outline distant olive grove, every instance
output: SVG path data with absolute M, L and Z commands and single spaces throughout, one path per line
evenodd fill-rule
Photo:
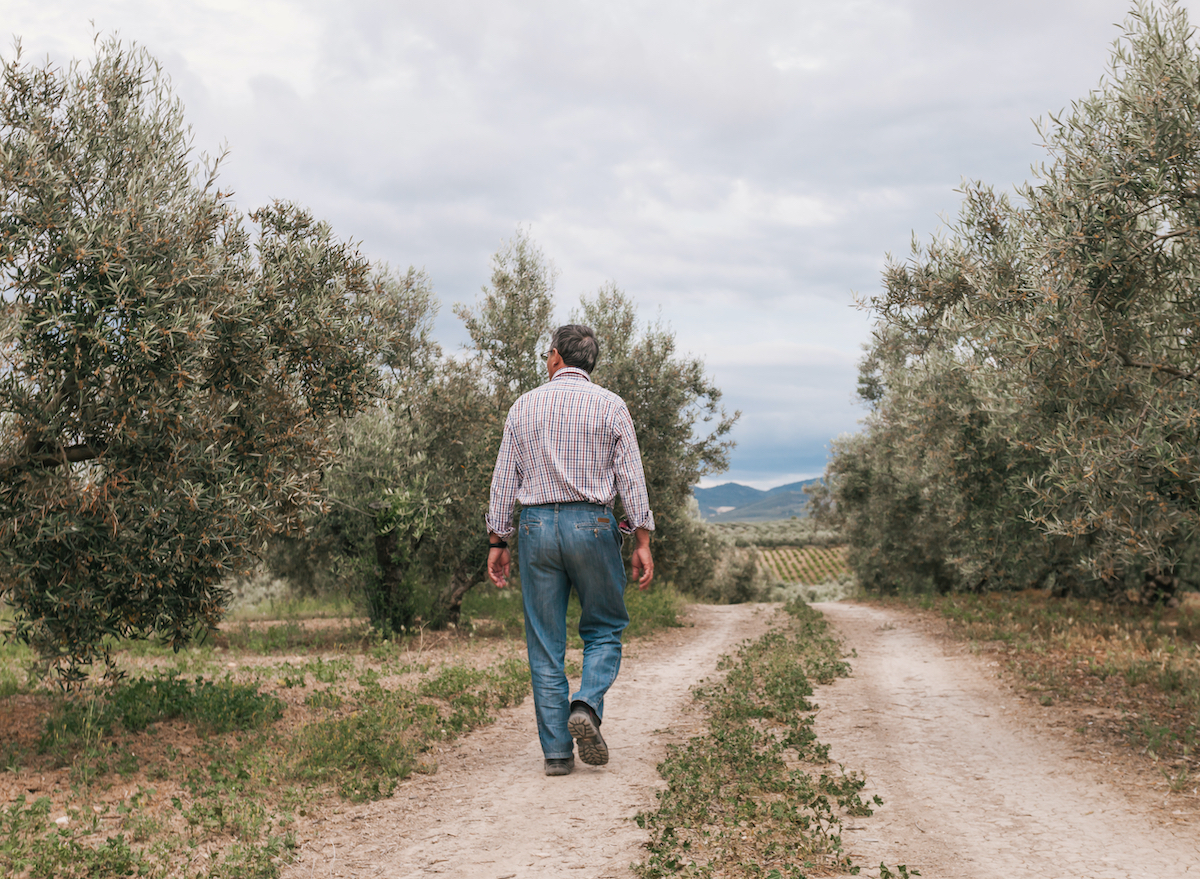
M 18 49 L 0 81 L 0 622 L 5 634 L 33 645 L 71 681 L 123 639 L 160 638 L 179 646 L 225 613 L 231 579 L 262 565 L 297 589 L 342 591 L 361 599 L 374 625 L 385 632 L 455 620 L 466 592 L 483 581 L 486 556 L 485 510 L 492 467 L 506 411 L 517 396 L 542 382 L 554 308 L 552 265 L 521 230 L 493 256 L 491 280 L 477 302 L 456 307 L 472 341 L 468 349 L 446 354 L 430 336 L 437 302 L 427 275 L 377 266 L 302 208 L 283 201 L 243 216 L 218 183 L 219 159 L 198 161 L 169 79 L 143 49 L 101 40 L 94 59 L 65 68 L 24 64 Z M 596 328 L 603 354 L 594 379 L 627 400 L 639 435 L 658 530 L 655 551 L 659 580 L 696 593 L 714 589 L 714 561 L 732 547 L 688 514 L 691 485 L 726 466 L 732 422 L 700 360 L 679 353 L 669 326 L 639 322 L 632 299 L 610 284 L 580 301 L 571 316 Z
M 1035 179 L 1010 198 L 981 183 L 965 183 L 961 215 L 948 232 L 886 268 L 883 290 L 864 304 L 876 317 L 872 342 L 860 366 L 859 395 L 871 408 L 863 432 L 838 439 L 817 506 L 822 520 L 841 530 L 850 544 L 849 561 L 863 586 L 878 591 L 976 591 L 1026 588 L 1121 597 L 1136 589 L 1148 600 L 1168 598 L 1179 586 L 1200 584 L 1200 137 L 1200 62 L 1185 8 L 1175 3 L 1135 6 L 1100 87 L 1039 128 L 1048 154 Z

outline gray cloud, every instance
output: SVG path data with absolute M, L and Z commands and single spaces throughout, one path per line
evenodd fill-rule
M 202 149 L 231 148 L 223 179 L 246 209 L 281 196 L 307 205 L 378 260 L 427 268 L 446 306 L 436 328 L 451 346 L 463 340 L 448 304 L 473 300 L 488 276 L 488 257 L 522 223 L 560 267 L 561 318 L 582 294 L 613 278 L 641 304 L 644 318 L 661 317 L 675 328 L 681 349 L 704 357 L 731 407 L 743 409 L 731 476 L 770 485 L 820 470 L 830 437 L 855 428 L 854 363 L 870 333 L 868 318 L 850 307 L 852 291 L 873 293 L 887 253 L 904 258 L 913 230 L 924 239 L 957 210 L 959 181 L 978 177 L 1004 189 L 1026 179 L 1042 156 L 1031 119 L 1059 111 L 1098 83 L 1127 4 L 1115 0 L 985 3 L 921 0 L 570 4 L 547 0 L 451 0 L 437 4 L 268 0 L 237 12 L 215 2 L 13 0 L 4 25 L 25 37 L 29 57 L 89 53 L 89 22 L 145 44 L 171 72 Z

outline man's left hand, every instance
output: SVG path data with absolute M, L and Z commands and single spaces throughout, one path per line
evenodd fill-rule
M 647 590 L 653 578 L 653 562 L 650 550 L 650 532 L 639 527 L 635 532 L 637 544 L 633 551 L 631 559 L 634 578 L 638 580 L 639 590 Z

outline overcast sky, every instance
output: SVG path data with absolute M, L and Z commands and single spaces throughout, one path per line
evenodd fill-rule
M 466 338 L 450 306 L 475 300 L 490 274 L 489 256 L 522 225 L 559 268 L 558 318 L 609 279 L 631 294 L 645 320 L 661 319 L 674 329 L 681 350 L 703 358 L 731 409 L 741 409 L 731 470 L 703 484 L 732 480 L 765 488 L 821 473 L 831 437 L 855 429 L 864 412 L 854 401 L 856 362 L 870 333 L 868 317 L 852 307 L 853 295 L 875 292 L 887 254 L 906 256 L 913 232 L 925 240 L 957 212 L 962 179 L 981 179 L 1003 189 L 1028 179 L 1043 155 L 1032 120 L 1059 112 L 1098 84 L 1130 4 L 1121 0 L 787 0 L 783 2 L 459 0 L 326 3 L 297 0 L 0 0 L 0 28 L 21 39 L 26 60 L 87 58 L 95 31 L 142 44 L 164 65 L 185 105 L 199 151 L 230 150 L 220 179 L 245 211 L 279 197 L 304 204 L 375 260 L 427 269 L 442 302 L 437 336 L 451 350 Z

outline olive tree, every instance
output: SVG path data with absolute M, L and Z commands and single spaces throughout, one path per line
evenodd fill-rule
M 422 431 L 427 438 L 426 453 L 433 489 L 445 502 L 439 540 L 428 542 L 421 552 L 437 593 L 434 611 L 437 623 L 457 621 L 465 594 L 486 579 L 487 543 L 484 522 L 489 501 L 491 477 L 507 411 L 519 396 L 545 381 L 545 350 L 550 338 L 556 270 L 525 230 L 520 230 L 493 255 L 490 281 L 473 307 L 461 303 L 454 308 L 472 340 L 463 359 L 446 361 L 422 402 Z
M 552 328 L 554 268 L 526 232 L 520 230 L 493 255 L 491 280 L 474 306 L 455 307 L 472 340 L 461 356 L 446 357 L 413 328 L 426 326 L 433 307 L 430 298 L 402 297 L 379 322 L 394 328 L 389 350 L 413 351 L 401 372 L 390 371 L 388 396 L 339 430 L 338 456 L 325 473 L 329 502 L 305 539 L 287 546 L 293 553 L 273 556 L 276 572 L 291 574 L 341 558 L 344 570 L 367 585 L 369 595 L 393 594 L 398 614 L 379 612 L 384 604 L 369 598 L 375 623 L 397 629 L 408 619 L 437 626 L 457 621 L 465 594 L 485 580 L 487 553 L 484 525 L 492 474 L 507 412 L 517 397 L 546 381 L 545 352 Z M 662 325 L 640 326 L 631 299 L 611 285 L 582 303 L 579 319 L 594 324 L 602 349 L 594 379 L 627 399 L 641 444 L 650 496 L 660 534 L 655 550 L 660 573 L 686 587 L 698 588 L 711 573 L 715 544 L 686 514 L 691 487 L 703 474 L 724 468 L 730 443 L 724 439 L 734 420 L 719 407 L 720 392 L 704 374 L 701 361 L 677 354 L 673 334 Z M 381 559 L 375 541 L 388 535 Z
M 181 105 L 152 57 L 112 40 L 100 44 L 92 63 L 64 68 L 24 65 L 19 54 L 4 67 L 0 93 L 0 593 L 15 612 L 13 634 L 66 663 L 68 678 L 103 652 L 104 639 L 162 635 L 178 647 L 198 624 L 216 625 L 227 597 L 220 582 L 244 567 L 269 536 L 294 528 L 319 499 L 319 479 L 329 455 L 329 424 L 366 406 L 379 384 L 372 316 L 387 287 L 354 249 L 294 205 L 279 203 L 242 218 L 216 184 L 216 162 L 196 163 Z
M 463 322 L 472 342 L 471 356 L 476 360 L 480 375 L 494 395 L 497 407 L 505 410 L 522 394 L 537 387 L 544 381 L 544 349 L 549 339 L 556 271 L 525 230 L 520 229 L 492 258 L 491 284 L 482 288 L 483 295 L 473 309 L 463 304 L 455 306 L 455 313 Z
M 869 447 L 883 453 L 887 434 L 905 449 L 891 461 L 909 476 L 919 460 L 934 462 L 919 497 L 944 530 L 960 519 L 983 523 L 990 507 L 1004 516 L 963 543 L 938 542 L 955 556 L 957 569 L 1020 571 L 1026 585 L 1040 585 L 1059 575 L 1079 576 L 1118 595 L 1130 577 L 1169 592 L 1195 550 L 1200 519 L 1200 404 L 1200 307 L 1194 289 L 1200 266 L 1200 61 L 1185 9 L 1172 1 L 1159 8 L 1140 2 L 1133 10 L 1101 86 L 1043 128 L 1049 159 L 1013 203 L 981 184 L 967 185 L 961 218 L 948 239 L 916 250 L 910 262 L 889 267 L 884 292 L 870 303 L 879 320 L 878 340 L 902 340 L 898 356 L 885 360 L 867 386 L 880 400 L 868 424 L 869 440 L 842 447 L 858 456 L 862 466 L 834 462 L 834 474 L 863 470 L 874 481 L 882 472 L 862 454 Z M 1027 540 L 994 541 L 1013 519 L 1035 525 L 1041 561 L 1021 568 L 1014 555 Z M 933 488 L 966 464 L 985 466 L 957 488 L 961 504 L 935 509 L 949 494 Z M 910 428 L 940 411 L 951 417 L 936 434 Z M 856 502 L 845 490 L 836 500 L 847 516 Z M 966 490 L 989 483 L 999 488 L 973 499 Z M 974 418 L 979 432 L 973 439 L 963 428 Z
M 409 574 L 419 544 L 435 535 L 439 502 L 427 488 L 429 473 L 423 454 L 428 442 L 422 427 L 424 403 L 440 369 L 441 349 L 431 336 L 437 303 L 427 274 L 411 268 L 401 276 L 382 270 L 377 274 L 382 294 L 375 298 L 371 318 L 379 343 L 378 365 L 382 374 L 380 396 L 354 417 L 336 421 L 331 428 L 332 457 L 322 477 L 323 504 L 309 515 L 303 533 L 274 538 L 265 557 L 269 570 L 302 592 L 344 592 L 364 599 L 372 623 L 395 632 L 411 624 L 419 608 L 413 598 Z
M 702 591 L 713 570 L 713 561 L 720 543 L 688 513 L 692 487 L 704 476 L 726 470 L 732 443 L 727 437 L 740 413 L 727 414 L 721 404 L 722 392 L 706 374 L 702 359 L 679 354 L 672 329 L 662 323 L 639 325 L 634 302 L 614 284 L 608 283 L 592 297 L 583 297 L 572 318 L 595 329 L 601 354 L 592 380 L 622 397 L 629 408 L 639 442 L 651 508 L 655 516 L 655 561 L 661 578 L 692 592 Z

